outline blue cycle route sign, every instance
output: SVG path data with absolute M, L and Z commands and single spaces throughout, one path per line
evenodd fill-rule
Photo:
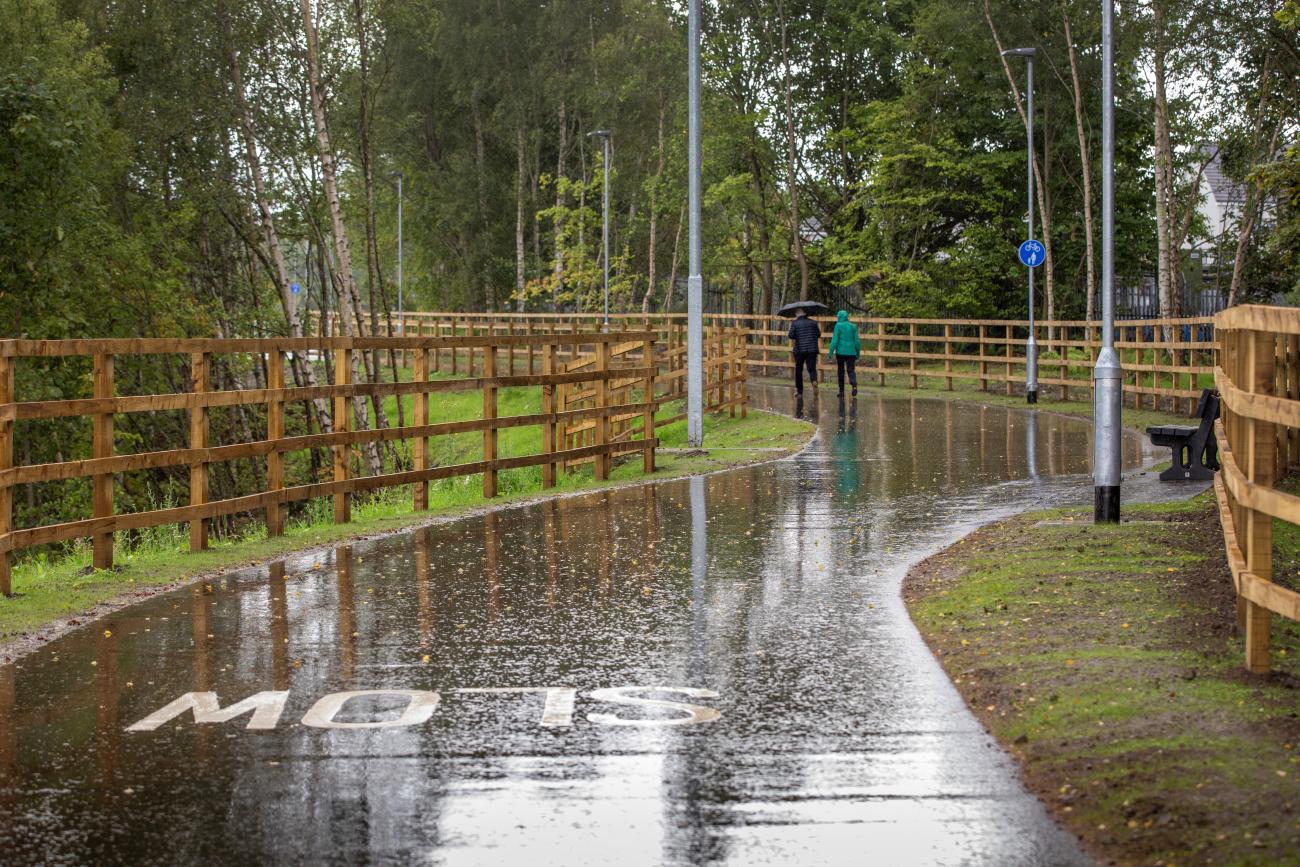
M 301 290 L 300 284 L 296 282 L 292 282 L 290 285 L 291 293 L 295 295 L 299 294 Z
M 1045 247 L 1041 242 L 1032 239 L 1024 242 L 1020 245 L 1018 253 L 1021 263 L 1028 267 L 1033 268 L 1040 266 L 1043 262 L 1045 258 Z

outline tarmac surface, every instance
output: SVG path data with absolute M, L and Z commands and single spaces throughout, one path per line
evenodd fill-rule
M 66 635 L 0 672 L 0 856 L 5 864 L 729 864 L 1070 865 L 1091 863 L 1019 782 L 1013 764 L 972 717 L 907 618 L 898 590 L 908 566 L 990 520 L 1039 506 L 1091 502 L 1090 424 L 1070 418 L 926 398 L 834 400 L 796 408 L 788 390 L 766 389 L 757 400 L 820 417 L 820 438 L 796 458 L 702 477 L 556 500 L 300 556 L 159 596 Z M 1185 487 L 1152 485 L 1149 475 L 1126 488 L 1126 497 L 1186 495 Z M 1154 457 L 1140 439 L 1125 444 L 1130 468 Z

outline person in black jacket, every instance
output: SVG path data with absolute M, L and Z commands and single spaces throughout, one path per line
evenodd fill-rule
M 816 392 L 817 380 L 817 362 L 820 351 L 820 329 L 816 322 L 808 318 L 806 312 L 801 310 L 790 327 L 788 336 L 792 343 L 795 365 L 795 377 L 796 393 L 803 394 L 803 369 L 807 367 L 810 382 Z

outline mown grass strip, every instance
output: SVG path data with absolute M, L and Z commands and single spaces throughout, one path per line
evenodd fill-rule
M 976 715 L 1022 764 L 1027 783 L 1095 853 L 1119 863 L 1296 864 L 1300 828 L 1300 627 L 1274 619 L 1275 672 L 1253 677 L 1243 669 L 1243 647 L 1235 628 L 1235 604 L 1213 503 L 1204 495 L 1186 503 L 1128 508 L 1138 522 L 1112 527 L 1094 527 L 1081 510 L 1031 514 L 982 530 L 913 570 L 904 591 L 915 622 Z

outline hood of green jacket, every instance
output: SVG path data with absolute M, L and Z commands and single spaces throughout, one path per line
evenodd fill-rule
M 846 322 L 848 319 L 848 313 L 844 310 L 840 310 L 837 314 L 838 321 L 842 322 Z

